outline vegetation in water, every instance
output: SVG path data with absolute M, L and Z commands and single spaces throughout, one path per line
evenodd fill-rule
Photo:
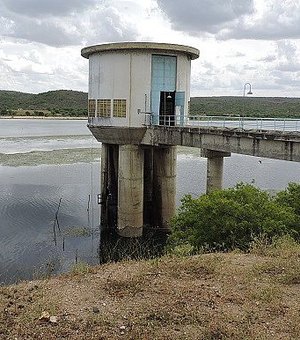
M 274 196 L 251 185 L 242 183 L 232 188 L 215 191 L 209 194 L 205 194 L 193 199 L 190 195 L 186 195 L 182 200 L 182 204 L 171 223 L 172 227 L 172 233 L 169 239 L 169 246 L 174 249 L 185 245 L 190 253 L 192 248 L 195 253 L 202 249 L 210 251 L 220 250 L 224 251 L 236 249 L 248 250 L 254 240 L 262 235 L 269 241 L 276 237 L 284 235 L 290 235 L 296 238 L 300 236 L 300 185 L 295 183 L 289 184 L 288 188 Z
M 9 166 L 31 166 L 59 164 L 66 164 L 94 162 L 99 160 L 100 156 L 99 150 L 95 148 L 79 148 L 75 149 L 66 149 L 47 151 L 33 151 L 24 153 L 12 154 L 6 154 L 0 153 L 0 165 Z

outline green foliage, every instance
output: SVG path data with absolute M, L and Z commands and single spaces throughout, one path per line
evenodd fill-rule
M 281 118 L 285 117 L 300 118 L 300 98 L 245 97 L 197 97 L 191 98 L 190 115 L 194 116 L 201 115 L 220 115 L 254 117 L 276 117 Z M 44 115 L 63 116 L 82 116 L 87 115 L 87 93 L 77 91 L 63 90 L 59 90 L 36 94 L 24 93 L 12 91 L 0 91 L 0 115 L 8 115 L 13 113 L 13 110 L 21 109 L 25 110 L 48 111 Z
M 12 91 L 0 91 L 0 115 L 6 115 L 11 114 L 13 110 L 33 111 L 29 115 L 37 115 L 42 116 L 47 115 L 60 116 L 83 116 L 87 115 L 87 99 L 88 101 L 87 93 L 77 91 L 61 90 L 56 91 L 49 91 L 44 93 L 36 94 L 24 93 Z M 45 114 L 43 111 L 49 112 Z
M 173 219 L 171 223 L 172 227 L 172 233 L 169 240 L 172 247 L 187 243 L 196 249 L 206 248 L 210 250 L 228 250 L 238 248 L 244 250 L 248 249 L 255 238 L 263 234 L 267 239 L 271 239 L 276 236 L 288 234 L 295 235 L 299 234 L 299 221 L 294 209 L 287 205 L 281 205 L 277 198 L 271 197 L 268 193 L 248 184 L 238 184 L 236 187 L 223 190 L 215 191 L 209 194 L 202 195 L 198 198 L 192 198 L 189 194 L 182 199 L 182 204 L 177 214 Z
M 289 184 L 286 190 L 279 192 L 276 197 L 276 201 L 281 205 L 293 208 L 295 213 L 300 217 L 300 185 L 296 183 L 289 183 Z
M 300 118 L 300 98 L 262 97 L 244 97 L 197 97 L 191 98 L 190 111 L 190 115 L 194 116 L 201 115 L 213 116 L 224 115 L 233 116 L 256 117 Z

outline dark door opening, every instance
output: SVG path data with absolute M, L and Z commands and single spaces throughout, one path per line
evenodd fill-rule
M 169 92 L 161 91 L 160 94 L 160 99 L 159 120 L 159 124 L 162 125 L 174 126 L 175 124 L 175 91 L 173 92 Z

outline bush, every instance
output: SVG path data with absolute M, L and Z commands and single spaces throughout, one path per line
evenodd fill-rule
M 268 193 L 248 184 L 238 184 L 236 187 L 212 192 L 213 193 L 203 195 L 198 198 L 192 198 L 189 194 L 182 199 L 182 204 L 177 214 L 171 222 L 172 233 L 169 239 L 171 247 L 175 247 L 182 244 L 189 244 L 196 249 L 205 248 L 209 250 L 229 250 L 237 248 L 244 250 L 248 249 L 255 238 L 263 234 L 269 241 L 275 236 L 288 234 L 295 235 L 299 234 L 299 221 L 294 208 L 286 204 L 281 204 L 280 199 L 271 197 Z
M 284 206 L 291 207 L 298 216 L 300 219 L 300 185 L 296 183 L 289 183 L 287 189 L 278 193 L 276 197 L 276 201 L 280 204 Z

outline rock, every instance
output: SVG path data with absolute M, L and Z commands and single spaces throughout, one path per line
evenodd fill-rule
M 99 313 L 100 312 L 99 308 L 94 306 L 92 310 L 93 310 L 93 313 Z
M 48 322 L 50 319 L 50 314 L 47 312 L 45 311 L 44 310 L 39 318 L 40 321 Z
M 57 316 L 50 316 L 49 322 L 53 324 L 57 324 L 58 320 L 57 322 Z

